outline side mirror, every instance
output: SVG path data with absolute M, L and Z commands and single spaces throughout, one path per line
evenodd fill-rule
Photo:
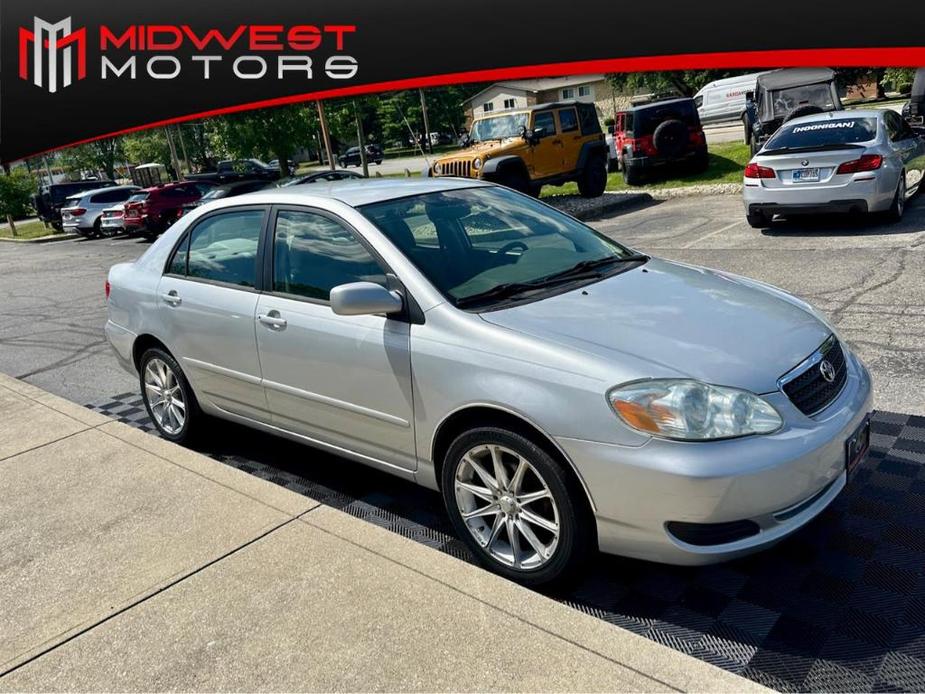
M 401 311 L 403 307 L 403 300 L 397 292 L 391 291 L 378 284 L 367 282 L 357 282 L 340 285 L 333 288 L 330 293 L 330 304 L 335 314 L 348 316 L 355 315 L 393 314 Z
M 526 141 L 531 144 L 535 144 L 546 135 L 546 128 L 542 127 L 531 129 L 525 129 L 523 135 L 523 136 Z

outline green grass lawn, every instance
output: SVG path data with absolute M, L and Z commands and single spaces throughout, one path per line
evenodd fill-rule
M 42 222 L 37 220 L 28 222 L 20 222 L 16 223 L 16 238 L 27 239 L 50 235 L 57 232 L 52 228 L 46 228 Z M 9 226 L 5 226 L 0 229 L 0 237 L 8 238 L 13 237 Z
M 642 192 L 654 189 L 726 183 L 741 183 L 743 171 L 750 158 L 750 151 L 748 145 L 741 143 L 720 143 L 709 147 L 709 163 L 706 171 L 696 174 L 686 174 L 682 171 L 666 168 L 664 174 L 654 177 L 641 186 L 627 186 L 620 172 L 608 174 L 607 191 Z M 560 187 L 548 186 L 543 188 L 542 196 L 569 194 L 578 194 L 577 184 L 569 183 Z

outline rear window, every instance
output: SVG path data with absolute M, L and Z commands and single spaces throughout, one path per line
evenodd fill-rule
M 840 118 L 804 123 L 783 125 L 766 145 L 766 150 L 789 149 L 801 149 L 867 142 L 877 137 L 877 118 Z
M 651 106 L 634 112 L 633 132 L 636 137 L 653 134 L 658 125 L 669 120 L 679 120 L 690 126 L 698 126 L 700 122 L 693 100 Z
M 141 192 L 139 193 L 135 193 L 130 196 L 127 201 L 128 203 L 135 202 L 141 202 L 147 199 L 149 194 L 146 192 Z

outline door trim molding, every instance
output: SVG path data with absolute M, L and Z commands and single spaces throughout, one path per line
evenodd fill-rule
M 296 397 L 334 407 L 382 421 L 403 428 L 410 428 L 410 422 L 402 418 L 390 414 L 337 399 L 290 386 L 267 380 L 263 380 L 263 385 L 268 389 Z

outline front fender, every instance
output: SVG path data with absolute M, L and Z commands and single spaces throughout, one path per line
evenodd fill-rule
M 490 176 L 498 173 L 506 167 L 514 165 L 526 168 L 522 159 L 516 155 L 509 155 L 487 160 L 484 164 L 482 170 L 484 176 Z

